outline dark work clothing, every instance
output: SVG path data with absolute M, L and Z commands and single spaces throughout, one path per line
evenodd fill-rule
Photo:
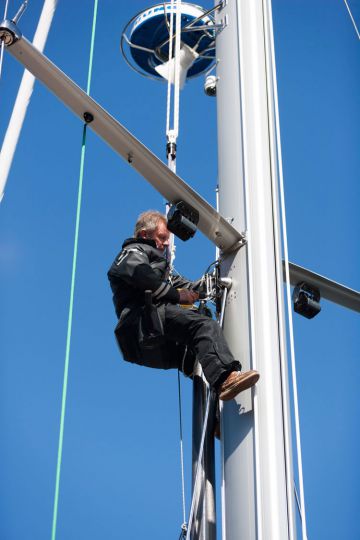
M 201 365 L 205 376 L 211 386 L 216 386 L 219 378 L 223 379 L 222 375 L 229 372 L 240 368 L 239 362 L 234 359 L 223 336 L 222 331 L 218 323 L 207 316 L 198 314 L 197 311 L 190 309 L 185 309 L 177 305 L 168 304 L 165 305 L 165 319 L 164 332 L 169 342 L 188 345 Z M 174 360 L 169 357 L 169 367 L 174 367 L 182 369 L 179 359 L 175 355 Z M 185 371 L 190 367 L 185 365 Z
M 125 240 L 122 250 L 116 258 L 108 272 L 116 313 L 119 319 L 116 331 L 119 344 L 125 360 L 143 365 L 165 369 L 178 368 L 188 375 L 192 373 L 195 357 L 200 362 L 207 380 L 213 387 L 223 381 L 229 372 L 241 367 L 231 354 L 218 323 L 205 315 L 200 315 L 196 310 L 183 308 L 178 305 L 179 295 L 177 288 L 189 288 L 198 291 L 202 281 L 192 282 L 180 276 L 170 276 L 168 263 L 162 252 L 157 249 L 154 240 L 134 239 Z M 147 359 L 140 351 L 137 341 L 138 320 L 144 303 L 144 290 L 151 290 L 153 302 L 158 308 L 164 330 L 165 342 L 161 347 L 161 353 L 155 358 Z
M 169 272 L 169 266 L 167 261 L 162 252 L 156 248 L 154 240 L 129 238 L 123 243 L 122 250 L 118 255 L 112 265 L 108 273 L 108 276 L 113 294 L 113 301 L 118 318 L 125 307 L 132 307 L 143 304 L 145 290 L 152 290 L 153 302 L 168 301 L 175 303 L 179 302 L 179 292 L 168 282 Z

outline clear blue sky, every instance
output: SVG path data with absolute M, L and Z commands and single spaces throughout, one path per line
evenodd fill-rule
M 164 208 L 162 198 L 100 140 L 89 132 L 87 149 L 66 418 L 58 522 L 58 540 L 177 539 L 182 521 L 178 429 L 177 379 L 175 372 L 160 372 L 125 364 L 119 355 L 113 337 L 115 319 L 106 272 L 124 237 L 130 236 L 135 218 L 146 207 Z M 0 211 L 1 360 L 0 365 L 0 540 L 50 539 L 60 414 L 82 124 L 37 82 Z M 290 260 L 360 290 L 359 262 L 360 81 L 359 42 L 342 0 L 273 0 L 273 7 L 289 241 Z M 360 411 L 359 319 L 357 314 L 324 301 L 322 313 L 311 322 L 295 315 L 295 330 L 305 485 L 309 540 L 359 540 L 360 534 L 358 515 L 360 476 L 358 460 L 360 453 L 359 421 Z M 165 86 L 142 78 L 128 68 L 119 53 L 120 30 L 136 12 L 149 6 L 144 0 L 125 2 L 100 0 L 95 51 L 92 95 L 162 159 L 165 152 Z M 203 94 L 202 77 L 188 83 L 182 93 L 178 165 L 179 174 L 213 204 L 217 173 L 216 102 Z M 45 53 L 78 83 L 85 88 L 93 3 L 60 0 Z M 178 245 L 176 265 L 180 272 L 196 279 L 214 258 L 214 247 L 199 232 L 193 241 Z M 11 57 L 6 55 L 0 87 L 0 136 L 2 140 L 23 69 Z M 184 380 L 186 466 L 189 503 L 191 444 L 191 384 Z M 32 0 L 19 26 L 31 40 L 43 2 Z M 360 1 L 349 0 L 355 16 L 360 25 Z M 14 13 L 19 3 L 10 1 L 10 14 Z

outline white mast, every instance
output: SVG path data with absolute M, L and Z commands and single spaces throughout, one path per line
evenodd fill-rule
M 33 90 L 35 80 L 35 76 L 25 69 L 22 79 L 9 124 L 4 139 L 0 155 L 0 203 L 3 197 L 8 176 L 22 127 Z M 44 49 L 58 0 L 45 0 L 34 37 L 33 44 L 40 52 Z
M 235 357 L 241 361 L 244 370 L 254 368 L 259 370 L 261 377 L 256 387 L 240 394 L 235 400 L 224 404 L 222 418 L 223 494 L 223 540 L 290 540 L 296 539 L 291 455 L 288 388 L 282 288 L 282 269 L 277 184 L 277 157 L 274 115 L 274 93 L 275 75 L 272 71 L 271 57 L 272 41 L 270 0 L 228 0 L 217 14 L 217 22 L 225 25 L 216 42 L 218 66 L 217 98 L 218 114 L 219 195 L 220 213 L 228 218 L 237 230 L 247 233 L 247 245 L 236 253 L 227 257 L 222 265 L 222 274 L 231 276 L 233 285 L 226 305 L 224 331 Z

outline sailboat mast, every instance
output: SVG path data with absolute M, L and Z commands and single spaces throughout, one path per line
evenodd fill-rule
M 222 409 L 223 511 L 223 540 L 255 539 L 260 540 L 288 540 L 296 538 L 295 528 L 286 354 L 277 183 L 277 159 L 274 114 L 274 93 L 275 75 L 272 71 L 271 62 L 272 33 L 270 0 L 228 0 L 216 14 L 216 22 L 225 26 L 216 39 L 217 74 L 218 155 L 219 167 L 219 210 L 237 230 L 246 233 L 247 245 L 235 253 L 227 256 L 222 265 L 222 275 L 231 277 L 233 285 L 227 300 L 224 329 L 226 337 L 235 356 L 242 364 L 244 370 L 254 368 L 259 370 L 261 377 L 255 388 L 243 392 L 234 400 L 224 404 Z

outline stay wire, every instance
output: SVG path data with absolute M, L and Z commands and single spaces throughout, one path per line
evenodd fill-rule
M 180 370 L 178 370 L 178 392 L 179 414 L 179 420 L 180 442 L 180 452 L 181 468 L 182 490 L 182 499 L 183 517 L 182 534 L 186 527 L 186 508 L 185 491 L 184 468 L 183 438 L 182 415 L 181 387 Z M 184 357 L 186 354 L 187 350 L 185 350 Z
M 354 18 L 352 14 L 349 6 L 347 0 L 344 0 L 345 5 L 347 9 L 353 25 L 357 35 L 357 36 L 360 41 L 360 34 L 356 24 Z
M 68 381 L 69 366 L 72 326 L 74 302 L 75 283 L 78 249 L 79 232 L 82 196 L 84 169 L 86 141 L 87 125 L 84 124 L 83 129 L 81 149 L 79 179 L 75 229 L 73 256 L 69 308 L 66 344 L 65 360 L 63 384 L 60 425 L 57 463 L 55 489 L 53 512 L 52 533 L 51 539 L 55 540 L 56 538 L 60 482 L 65 418 Z M 87 94 L 90 94 L 95 37 L 98 4 L 98 0 L 94 0 L 94 6 L 92 28 L 88 70 L 87 87 Z

